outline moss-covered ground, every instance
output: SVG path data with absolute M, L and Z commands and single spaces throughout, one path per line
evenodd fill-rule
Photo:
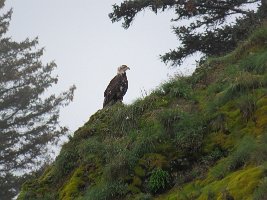
M 23 200 L 113 200 L 127 199 L 144 200 L 148 199 L 169 200 L 187 200 L 191 199 L 208 200 L 216 199 L 221 200 L 262 200 L 267 199 L 267 27 L 262 27 L 257 30 L 233 52 L 220 58 L 210 58 L 195 71 L 192 76 L 186 77 L 177 76 L 159 86 L 149 95 L 136 101 L 130 105 L 117 104 L 111 107 L 100 110 L 92 116 L 86 124 L 77 130 L 67 143 L 63 145 L 61 152 L 52 165 L 48 167 L 40 177 L 26 182 L 23 186 L 18 199 Z

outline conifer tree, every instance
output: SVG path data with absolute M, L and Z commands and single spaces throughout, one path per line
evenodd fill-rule
M 188 25 L 179 25 L 172 28 L 181 42 L 181 46 L 161 56 L 161 59 L 166 63 L 170 62 L 173 65 L 180 65 L 184 58 L 196 52 L 201 52 L 208 56 L 221 55 L 234 49 L 239 42 L 248 36 L 249 32 L 262 22 L 267 17 L 267 0 L 132 0 L 123 2 L 119 5 L 113 5 L 113 12 L 108 15 L 114 23 L 123 20 L 123 28 L 129 28 L 138 12 L 149 9 L 156 13 L 170 9 L 175 9 L 175 17 L 171 20 L 178 23 L 184 20 L 188 20 Z M 236 23 L 226 23 L 231 16 L 237 17 Z M 259 9 L 255 13 L 251 7 L 251 6 L 257 4 L 258 2 Z
M 59 126 L 59 112 L 61 107 L 67 105 L 73 98 L 75 86 L 70 87 L 70 89 L 58 95 L 47 95 L 47 89 L 56 84 L 58 80 L 52 73 L 56 66 L 54 62 L 43 64 L 41 58 L 44 52 L 44 48 L 38 48 L 38 39 L 27 39 L 21 42 L 17 42 L 6 36 L 12 13 L 12 9 L 0 17 L 0 200 L 9 199 L 17 192 L 21 178 L 15 176 L 17 173 L 22 174 L 28 172 L 41 166 L 46 158 L 49 146 L 56 142 L 59 137 L 67 133 L 67 128 Z M 4 0 L 0 0 L 0 10 L 4 5 Z

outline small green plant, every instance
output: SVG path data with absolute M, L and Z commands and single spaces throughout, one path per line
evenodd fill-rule
M 148 187 L 151 192 L 155 193 L 163 191 L 169 186 L 170 182 L 170 176 L 168 172 L 161 169 L 162 168 L 157 168 L 152 171 L 152 172 L 148 182 Z

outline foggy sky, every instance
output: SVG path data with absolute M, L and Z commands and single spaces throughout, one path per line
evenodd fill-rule
M 127 72 L 129 87 L 124 99 L 124 103 L 130 104 L 136 99 L 156 87 L 162 82 L 168 80 L 168 76 L 180 70 L 184 73 L 190 73 L 194 67 L 194 62 L 186 63 L 183 68 L 170 69 L 163 63 L 159 60 L 159 55 L 177 47 L 180 44 L 171 29 L 171 18 L 174 17 L 173 11 L 166 11 L 157 15 L 149 11 L 139 13 L 131 27 L 126 30 L 121 27 L 121 23 L 115 23 L 113 25 L 107 15 L 112 11 L 112 4 L 121 2 L 113 0 L 93 0 L 89 1 L 83 0 L 6 0 L 6 5 L 5 9 L 13 8 L 13 14 L 8 35 L 12 36 L 15 41 L 22 41 L 28 37 L 32 39 L 38 36 L 40 44 L 39 47 L 45 47 L 44 62 L 49 62 L 54 60 L 59 66 L 55 72 L 59 77 L 59 81 L 57 85 L 52 87 L 52 92 L 59 93 L 69 88 L 74 83 L 77 87 L 73 102 L 61 111 L 61 124 L 65 125 L 74 131 L 85 123 L 97 110 L 102 108 L 103 98 L 103 93 L 110 80 L 116 75 L 116 71 L 118 66 L 125 64 L 129 66 L 131 70 Z

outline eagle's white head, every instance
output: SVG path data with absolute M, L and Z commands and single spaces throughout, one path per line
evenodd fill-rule
M 120 65 L 122 66 L 118 67 L 117 72 L 117 74 L 122 74 L 126 72 L 127 70 L 131 70 L 130 69 L 127 65 Z

